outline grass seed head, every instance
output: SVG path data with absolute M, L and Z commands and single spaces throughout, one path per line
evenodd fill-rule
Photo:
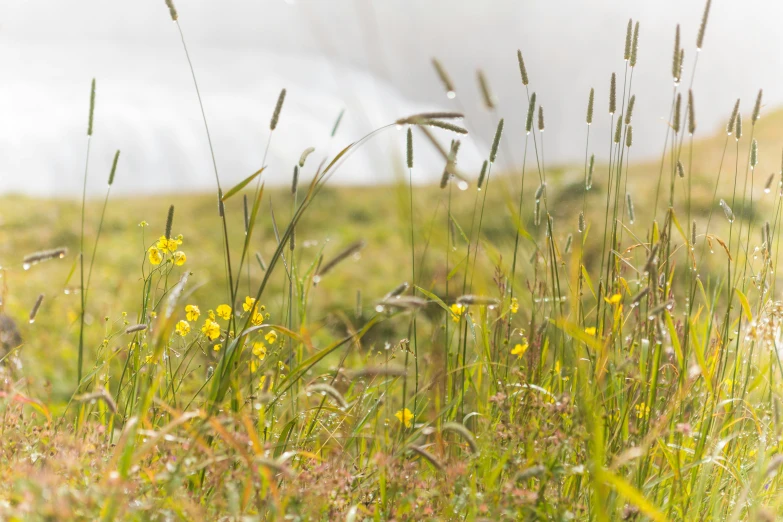
M 616 74 L 613 72 L 611 76 L 610 84 L 609 103 L 609 114 L 615 114 L 616 110 Z
M 494 163 L 496 159 L 497 154 L 499 145 L 501 139 L 504 126 L 504 119 L 500 119 L 497 126 L 489 158 L 490 163 Z
M 695 116 L 695 108 L 693 92 L 690 88 L 688 94 L 688 112 L 687 110 L 688 118 L 688 131 L 690 135 L 695 134 L 696 127 Z
M 631 52 L 632 37 L 633 27 L 633 21 L 629 18 L 626 32 L 624 50 L 624 59 L 626 62 L 630 60 Z
M 520 73 L 522 82 L 525 87 L 529 84 L 529 80 L 528 75 L 523 57 L 521 50 L 517 50 L 517 55 Z
M 95 104 L 96 92 L 96 81 L 97 80 L 93 79 L 91 85 L 90 102 L 88 124 L 88 128 L 87 135 L 92 137 L 93 131 L 93 125 Z
M 586 122 L 589 125 L 591 125 L 593 121 L 594 101 L 594 88 L 591 88 L 590 90 L 587 109 Z
M 432 59 L 432 64 L 435 69 L 438 76 L 443 86 L 446 91 L 447 97 L 452 98 L 456 97 L 456 93 L 453 82 L 445 69 L 439 60 L 435 58 Z
M 535 112 L 536 100 L 536 94 L 537 93 L 533 92 L 530 97 L 525 128 L 528 135 L 532 131 L 533 125 L 533 120 Z
M 283 88 L 280 93 L 277 100 L 270 123 L 270 130 L 275 130 L 279 120 L 280 115 L 286 95 L 286 90 L 287 89 Z
M 712 0 L 707 0 L 698 32 L 696 46 L 699 51 L 702 49 L 703 45 L 704 37 L 707 23 Z
M 730 135 L 734 132 L 735 128 L 735 124 L 738 113 L 740 103 L 740 99 L 738 98 L 735 103 L 728 122 L 726 129 L 728 135 Z
M 494 110 L 495 106 L 494 97 L 491 92 L 486 78 L 484 72 L 481 70 L 477 70 L 477 77 L 479 84 L 480 89 L 485 107 L 489 110 Z
M 763 91 L 761 88 L 758 92 L 753 111 L 752 116 L 752 125 L 755 125 L 758 119 L 759 119 L 762 101 Z
M 166 6 L 168 7 L 172 21 L 176 22 L 178 19 L 178 14 L 173 2 L 173 0 L 165 0 Z
M 114 157 L 109 177 L 108 184 L 110 186 L 112 185 L 114 180 L 118 163 L 118 161 L 120 154 L 120 150 L 117 150 Z

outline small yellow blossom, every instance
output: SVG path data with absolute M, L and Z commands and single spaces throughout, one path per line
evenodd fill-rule
M 213 340 L 217 339 L 220 335 L 221 330 L 219 324 L 209 319 L 207 319 L 202 326 L 201 330 L 209 340 Z
M 267 377 L 266 375 L 262 375 L 259 379 L 258 389 L 265 390 L 267 382 L 268 380 L 268 389 L 271 389 L 272 385 L 273 382 L 271 377 Z
M 265 345 L 261 342 L 257 342 L 253 344 L 252 353 L 261 360 L 264 360 L 267 350 Z
M 622 299 L 622 298 L 621 294 L 615 294 L 610 297 L 606 297 L 604 298 L 607 303 L 612 304 L 619 304 Z
M 554 372 L 556 375 L 559 375 L 561 370 L 561 364 L 559 360 L 555 361 Z
M 184 320 L 180 320 L 176 325 L 175 327 L 176 333 L 183 337 L 189 333 L 191 328 L 189 322 Z
M 213 350 L 217 352 L 221 350 L 222 348 L 222 344 L 218 343 L 213 346 Z
M 142 228 L 148 226 L 148 224 L 147 222 L 143 220 L 137 225 Z
M 227 321 L 231 316 L 232 310 L 230 306 L 226 304 L 222 304 L 217 307 L 216 313 L 219 317 Z
M 149 248 L 148 253 L 148 257 L 151 264 L 156 265 L 160 264 L 163 259 L 163 255 L 161 251 L 157 248 L 153 246 Z
M 180 251 L 176 251 L 173 255 L 173 260 L 175 265 L 180 266 L 181 266 L 186 262 L 187 258 L 187 257 L 184 252 Z
M 161 236 L 157 242 L 156 247 L 161 250 L 166 250 L 168 246 L 168 241 L 166 237 L 165 236 Z
M 255 359 L 251 359 L 249 363 L 251 373 L 256 373 L 256 372 L 258 368 L 258 363 Z
M 277 334 L 274 330 L 270 330 L 265 336 L 265 339 L 270 345 L 275 343 L 277 339 Z
M 513 315 L 517 313 L 519 308 L 519 304 L 518 299 L 515 297 L 511 299 L 510 306 L 510 311 Z
M 176 240 L 171 238 L 170 238 L 168 239 L 167 240 L 167 249 L 171 252 L 172 252 L 176 251 L 178 244 Z
M 517 355 L 520 360 L 523 357 L 526 352 L 528 348 L 528 343 L 524 341 L 524 344 L 516 344 L 514 348 L 510 351 L 512 355 Z
M 650 412 L 650 407 L 643 402 L 635 406 L 636 414 L 638 419 L 643 419 L 649 416 Z
M 216 321 L 216 316 L 214 311 L 210 309 L 207 313 L 208 316 L 211 321 Z
M 588 327 L 586 328 L 585 329 L 585 333 L 586 333 L 591 336 L 595 336 L 596 334 L 596 328 L 594 327 Z
M 251 321 L 253 325 L 257 326 L 262 324 L 264 320 L 264 316 L 262 313 L 256 312 L 254 311 L 252 316 Z
M 255 305 L 255 299 L 248 296 L 245 299 L 244 303 L 242 305 L 244 311 L 247 312 L 251 310 Z
M 197 321 L 200 316 L 200 311 L 198 306 L 188 304 L 185 308 L 186 313 L 186 317 L 188 321 Z
M 405 410 L 400 410 L 395 413 L 395 417 L 402 423 L 403 423 L 406 428 L 411 428 L 411 422 L 414 416 L 411 411 L 407 408 L 403 409 Z
M 452 313 L 452 320 L 455 322 L 459 322 L 462 315 L 466 311 L 466 306 L 460 303 L 455 303 L 451 305 L 450 309 Z

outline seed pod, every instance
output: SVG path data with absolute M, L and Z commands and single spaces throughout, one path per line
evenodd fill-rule
M 710 9 L 711 5 L 711 0 L 707 0 L 698 33 L 696 46 L 698 51 L 700 51 L 703 45 L 704 36 L 708 19 Z
M 533 123 L 533 119 L 535 112 L 536 97 L 536 93 L 534 91 L 530 96 L 526 123 L 526 131 L 528 134 L 532 131 Z
M 595 156 L 592 154 L 590 159 L 589 164 L 586 181 L 585 189 L 589 191 L 592 187 L 593 183 L 593 176 Z
M 632 115 L 635 104 L 635 95 L 634 95 L 630 97 L 629 103 L 627 108 L 627 112 L 625 116 L 625 124 L 629 126 L 632 120 Z
M 726 128 L 727 134 L 730 135 L 734 132 L 735 128 L 735 124 L 738 113 L 740 102 L 739 97 L 736 101 Z
M 591 88 L 590 91 L 588 102 L 586 121 L 587 125 L 591 125 L 593 120 L 594 98 L 594 88 Z
M 406 154 L 408 170 L 413 168 L 413 146 L 412 131 L 410 127 L 407 129 L 406 146 L 407 156 Z
M 120 151 L 118 150 L 117 150 L 113 161 L 112 166 L 109 177 L 108 184 L 110 187 L 113 183 L 118 163 L 118 160 L 120 155 Z
M 676 98 L 674 114 L 672 123 L 672 127 L 675 133 L 678 133 L 680 129 L 681 117 L 681 95 L 682 94 L 678 93 Z
M 578 221 L 578 232 L 582 234 L 585 230 L 585 219 L 584 212 L 580 210 Z
M 526 86 L 529 84 L 529 80 L 528 75 L 521 51 L 522 50 L 518 50 L 517 54 L 520 72 L 523 85 Z
M 627 193 L 626 196 L 627 204 L 627 208 L 630 224 L 633 224 L 635 220 L 635 215 L 633 201 L 630 193 Z
M 632 146 L 633 142 L 633 127 L 632 125 L 628 125 L 627 129 L 626 140 L 626 147 L 629 148 Z
M 751 122 L 754 127 L 756 122 L 759 119 L 762 99 L 763 91 L 764 90 L 760 89 L 757 95 L 752 115 L 752 119 Z
M 496 131 L 491 150 L 489 159 L 490 163 L 494 163 L 496 159 L 498 149 L 504 126 L 504 120 L 500 119 L 497 126 Z
M 678 159 L 676 166 L 677 171 L 678 175 L 681 179 L 685 177 L 684 168 L 682 162 Z
M 609 107 L 609 113 L 613 115 L 616 111 L 616 75 L 613 71 L 610 82 Z
M 679 83 L 680 71 L 680 26 L 681 25 L 677 24 L 676 28 L 674 49 L 672 63 L 672 75 L 675 83 Z
M 638 51 L 639 31 L 640 26 L 638 22 L 636 22 L 633 35 L 631 53 L 630 57 L 629 64 L 632 68 L 636 66 L 637 60 Z
M 632 19 L 629 19 L 627 26 L 625 41 L 624 52 L 624 60 L 629 61 L 631 53 L 632 31 L 633 27 L 633 23 Z
M 487 172 L 488 162 L 489 161 L 485 160 L 482 165 L 481 171 L 478 179 L 477 186 L 479 190 L 481 189 Z
M 280 93 L 270 122 L 270 130 L 274 131 L 278 123 L 279 118 L 286 95 L 286 90 L 287 89 L 283 88 Z

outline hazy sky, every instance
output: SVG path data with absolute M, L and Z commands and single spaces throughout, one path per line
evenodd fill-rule
M 515 50 L 524 51 L 533 90 L 546 111 L 546 161 L 580 161 L 584 153 L 584 114 L 589 87 L 596 87 L 596 135 L 605 136 L 608 131 L 607 94 L 610 72 L 623 73 L 622 48 L 627 18 L 641 21 L 639 60 L 632 82 L 636 96 L 634 158 L 659 154 L 672 92 L 670 69 L 675 24 L 681 23 L 689 83 L 703 0 L 225 0 L 178 0 L 177 5 L 201 89 L 224 185 L 229 186 L 261 166 L 272 109 L 280 89 L 288 88 L 286 103 L 269 151 L 267 179 L 288 183 L 292 166 L 304 148 L 316 146 L 316 159 L 409 112 L 438 109 L 465 110 L 471 134 L 462 147 L 460 166 L 467 172 L 477 171 L 500 116 L 506 118 L 506 145 L 500 159 L 507 165 L 520 160 L 527 100 L 519 78 Z M 90 79 L 97 78 L 98 95 L 90 174 L 90 191 L 103 191 L 114 150 L 123 150 L 115 188 L 126 193 L 214 189 L 214 179 L 196 97 L 178 33 L 162 0 L 1 0 L 0 5 L 0 190 L 50 195 L 79 193 L 82 181 Z M 783 3 L 778 0 L 714 0 L 694 84 L 699 132 L 708 134 L 725 121 L 735 98 L 741 97 L 748 112 L 759 87 L 765 88 L 765 111 L 783 103 L 783 48 L 777 25 L 783 17 Z M 335 181 L 368 183 L 389 180 L 404 154 L 403 134 L 392 129 L 349 160 Z M 442 165 L 436 155 L 417 139 L 417 179 L 438 178 Z M 483 110 L 474 71 L 483 68 L 499 104 L 496 114 Z M 455 81 L 458 97 L 448 101 L 430 63 L 433 56 L 440 58 Z M 347 110 L 338 136 L 330 143 L 330 129 L 342 108 Z

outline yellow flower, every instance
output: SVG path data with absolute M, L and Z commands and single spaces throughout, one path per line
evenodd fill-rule
M 218 343 L 213 346 L 213 350 L 217 352 L 221 350 L 222 348 L 222 344 Z
M 231 316 L 232 310 L 230 306 L 225 304 L 220 304 L 217 308 L 216 312 L 219 317 L 225 320 L 228 320 Z
M 594 327 L 588 327 L 584 329 L 586 333 L 591 336 L 595 336 L 596 334 L 596 328 Z
M 513 315 L 517 313 L 519 308 L 519 304 L 518 299 L 515 297 L 511 299 L 510 307 L 510 311 Z
M 176 240 L 171 238 L 168 238 L 166 242 L 167 249 L 171 252 L 172 252 L 176 251 L 178 244 Z
M 255 299 L 248 296 L 245 299 L 244 303 L 242 305 L 244 311 L 247 312 L 251 310 L 255 305 Z
M 450 309 L 452 313 L 452 320 L 455 322 L 459 322 L 462 315 L 466 311 L 466 306 L 459 303 L 455 303 L 451 305 Z
M 184 320 L 180 320 L 176 325 L 175 327 L 176 333 L 183 337 L 189 333 L 191 328 L 189 323 L 188 322 Z
M 607 303 L 612 304 L 618 304 L 622 299 L 622 298 L 621 294 L 615 294 L 610 297 L 606 297 L 604 298 Z
M 275 343 L 277 339 L 277 334 L 274 330 L 270 330 L 265 336 L 266 341 L 270 344 L 270 345 Z
M 163 255 L 160 250 L 153 246 L 149 248 L 148 253 L 148 257 L 151 264 L 156 265 L 160 264 L 163 259 Z
M 189 304 L 185 308 L 186 313 L 186 317 L 188 321 L 197 321 L 200 315 L 200 311 L 198 306 Z
M 187 257 L 184 252 L 180 251 L 176 251 L 173 255 L 173 260 L 175 265 L 180 266 L 181 266 L 186 262 L 187 258 Z
M 137 225 L 142 228 L 148 226 L 148 224 L 147 222 L 143 220 Z
M 267 377 L 266 375 L 262 375 L 259 379 L 259 383 L 258 388 L 262 390 L 266 389 L 267 379 L 269 384 L 267 389 L 271 389 L 273 382 L 271 377 Z
M 403 423 L 406 428 L 411 428 L 411 422 L 414 416 L 411 411 L 407 408 L 403 409 L 405 410 L 400 410 L 395 413 L 395 417 L 402 423 Z
M 523 344 L 518 344 L 511 350 L 511 354 L 513 355 L 517 355 L 520 360 L 523 357 L 526 352 L 528 348 L 528 343 L 526 342 Z
M 168 246 L 168 241 L 166 237 L 165 236 L 161 236 L 157 242 L 156 247 L 161 250 L 166 250 Z
M 207 319 L 204 323 L 201 329 L 202 331 L 209 340 L 213 340 L 217 339 L 220 335 L 221 330 L 219 324 L 209 319 Z
M 216 319 L 215 313 L 214 311 L 210 309 L 207 313 L 208 316 L 211 321 L 215 321 Z
M 249 365 L 250 363 L 250 369 L 251 373 L 256 373 L 256 372 L 258 368 L 258 364 L 256 360 L 255 359 L 251 359 Z
M 636 405 L 635 407 L 637 418 L 642 419 L 648 417 L 650 413 L 650 407 L 643 402 L 641 403 Z
M 252 353 L 261 360 L 264 360 L 267 350 L 264 344 L 260 342 L 253 343 Z
M 561 370 L 561 364 L 559 360 L 557 360 L 554 367 L 554 373 L 558 375 L 559 375 Z
M 254 311 L 252 316 L 251 321 L 253 325 L 257 326 L 262 324 L 264 320 L 264 318 L 263 314 L 258 312 Z

